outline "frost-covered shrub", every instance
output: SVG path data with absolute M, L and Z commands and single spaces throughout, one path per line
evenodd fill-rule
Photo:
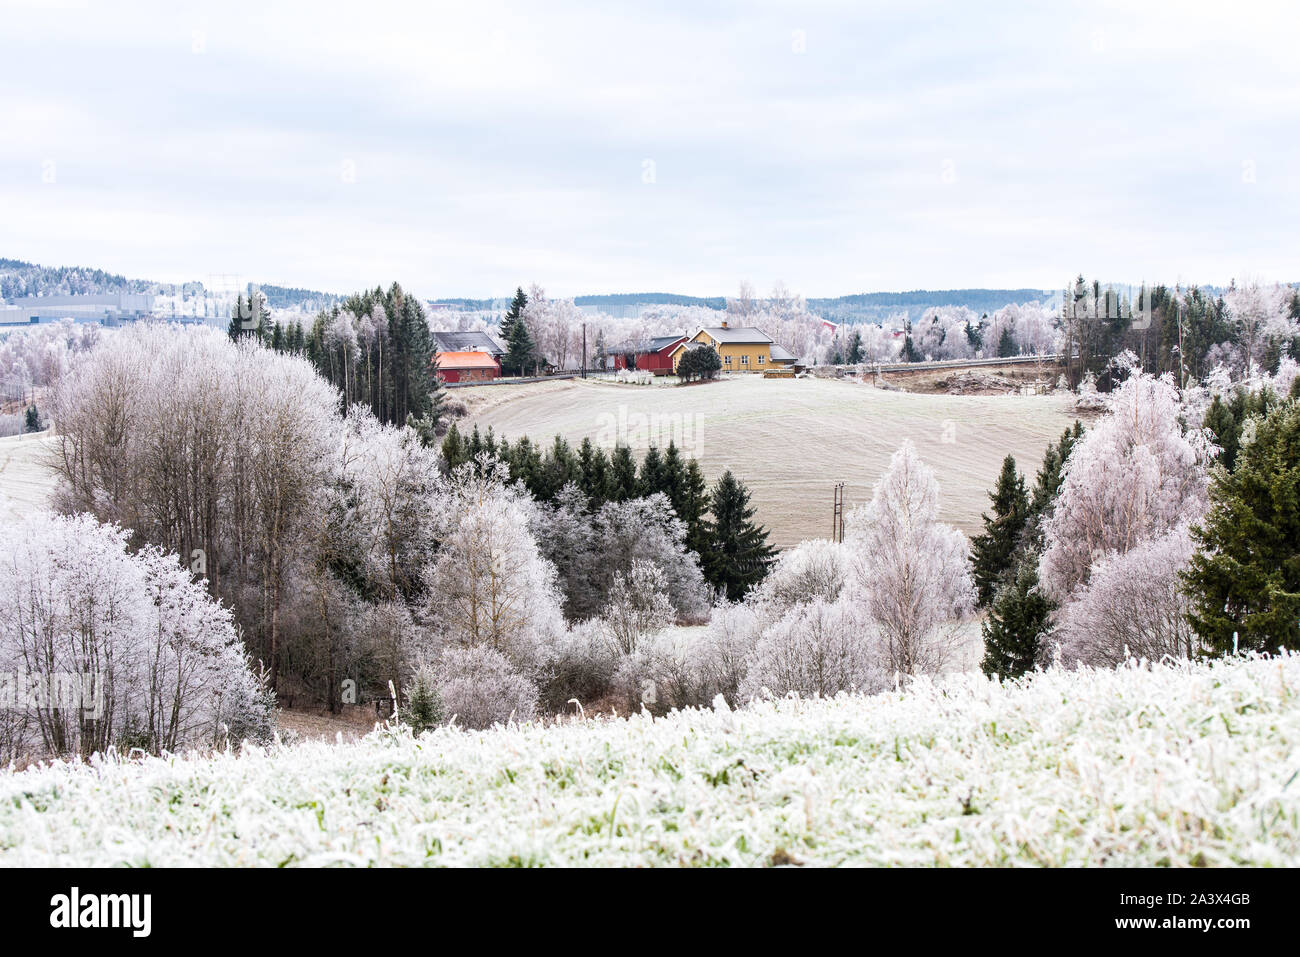
M 1057 635 L 1061 645 L 1061 659 L 1067 665 L 1114 666 L 1130 657 L 1158 660 L 1166 655 L 1187 659 L 1195 656 L 1200 648 L 1186 617 L 1190 606 L 1180 576 L 1187 568 L 1196 548 L 1185 524 L 1164 535 L 1144 542 L 1124 554 L 1116 553 L 1094 564 L 1089 582 L 1060 613 Z
M 690 645 L 688 654 L 690 667 L 700 685 L 702 698 L 711 701 L 715 695 L 722 694 L 727 701 L 734 705 L 740 703 L 740 690 L 762 630 L 762 620 L 752 604 L 738 603 L 721 603 L 713 611 L 706 631 Z
M 824 697 L 851 690 L 870 693 L 886 686 L 885 657 L 860 606 L 849 602 L 828 602 L 820 598 L 793 608 L 765 631 L 754 652 L 753 661 L 742 684 L 740 693 L 742 698 L 762 697 L 765 693 L 780 696 L 793 692 L 809 697 Z
M 559 638 L 551 650 L 545 666 L 541 690 L 541 704 L 548 714 L 563 711 L 571 699 L 575 699 L 585 706 L 608 695 L 621 658 L 609 638 L 606 624 L 597 619 L 576 624 Z
M 0 672 L 37 676 L 90 675 L 96 683 L 80 699 L 91 711 L 63 708 L 48 699 L 29 704 L 31 745 L 53 753 L 94 753 L 120 742 L 155 752 L 216 743 L 227 737 L 265 739 L 270 731 L 271 703 L 264 684 L 253 675 L 228 612 L 171 556 L 149 546 L 134 554 L 126 549 L 127 532 L 82 515 L 63 518 L 39 511 L 21 522 L 0 528 Z
M 438 690 L 444 713 L 450 718 L 454 717 L 458 726 L 473 729 L 481 729 L 512 720 L 519 722 L 531 720 L 537 714 L 538 692 L 530 680 L 517 672 L 504 655 L 487 646 L 480 645 L 472 647 L 449 647 L 443 653 L 438 668 Z
M 634 651 L 622 657 L 612 683 L 613 689 L 626 713 L 644 709 L 654 714 L 665 714 L 671 710 L 702 704 L 699 686 L 690 663 L 688 643 L 679 633 L 664 631 L 648 636 L 640 642 Z
M 767 613 L 777 617 L 795 605 L 821 599 L 830 603 L 839 598 L 851 570 L 851 556 L 845 547 L 840 544 L 821 539 L 806 541 L 782 553 L 757 590 L 756 601 Z

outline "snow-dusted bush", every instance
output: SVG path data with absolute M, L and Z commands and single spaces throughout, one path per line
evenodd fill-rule
M 630 370 L 625 368 L 618 370 L 615 376 L 616 381 L 623 384 L 646 385 L 652 384 L 654 378 L 653 373 L 647 370 Z
M 795 692 L 804 697 L 826 697 L 845 691 L 875 692 L 885 687 L 888 654 L 878 645 L 875 630 L 867 619 L 862 606 L 849 601 L 831 602 L 818 598 L 793 608 L 763 632 L 741 687 L 742 699 Z
M 1196 548 L 1185 524 L 1163 535 L 1143 542 L 1124 554 L 1114 553 L 1093 566 L 1089 582 L 1061 612 L 1055 637 L 1059 640 L 1062 660 L 1066 665 L 1081 663 L 1097 666 L 1115 666 L 1132 657 L 1158 660 L 1166 655 L 1181 659 L 1195 657 L 1200 647 L 1186 618 L 1190 605 L 1180 576 L 1187 568 Z
M 951 665 L 958 650 L 961 623 L 974 610 L 975 591 L 969 565 L 969 543 L 960 531 L 938 521 L 939 489 L 932 470 L 922 462 L 909 441 L 893 454 L 887 471 L 875 485 L 872 501 L 851 511 L 846 520 L 846 542 L 854 556 L 851 580 L 844 588 L 844 599 L 861 606 L 863 617 L 871 622 L 887 670 L 911 675 L 939 673 Z
M 479 729 L 510 721 L 525 722 L 536 716 L 538 696 L 536 687 L 530 680 L 516 671 L 505 656 L 487 645 L 478 645 L 471 647 L 449 647 L 443 652 L 438 668 L 438 690 L 444 714 L 461 727 Z
M 852 556 L 845 546 L 822 539 L 803 541 L 796 546 L 781 553 L 778 559 L 756 591 L 755 600 L 769 616 L 778 617 L 793 606 L 818 599 L 833 603 L 839 597 L 851 572 Z
M 605 623 L 597 618 L 575 625 L 559 637 L 551 648 L 545 664 L 540 699 L 547 713 L 560 713 L 573 698 L 585 707 L 609 694 L 621 657 L 610 638 Z
M 1063 483 L 1053 512 L 1045 526 L 1045 549 L 1039 566 L 1043 590 L 1058 603 L 1067 600 L 1077 587 L 1087 582 L 1092 562 L 1113 552 L 1125 553 L 1144 541 L 1167 533 L 1182 523 L 1197 518 L 1205 508 L 1207 489 L 1207 466 L 1213 449 L 1204 433 L 1183 433 L 1179 397 L 1169 376 L 1157 378 L 1136 373 L 1111 394 L 1108 413 L 1077 442 L 1066 465 Z
M 689 646 L 689 664 L 701 687 L 701 698 L 711 701 L 718 694 L 722 694 L 732 705 L 740 703 L 740 690 L 762 631 L 762 622 L 752 603 L 731 603 L 723 602 L 714 608 L 707 629 Z
M 643 638 L 632 652 L 622 656 L 612 682 L 612 690 L 618 697 L 625 713 L 633 713 L 643 708 L 654 714 L 664 714 L 673 709 L 679 709 L 703 703 L 699 693 L 699 685 L 690 659 L 689 642 L 677 631 L 660 631 Z
M 0 531 L 0 672 L 34 677 L 86 676 L 92 683 L 83 689 L 81 710 L 69 709 L 50 699 L 34 701 L 21 710 L 28 718 L 27 743 L 46 752 L 91 754 L 113 745 L 137 746 L 156 752 L 219 742 L 227 733 L 263 739 L 270 734 L 270 701 L 246 661 L 228 610 L 213 600 L 174 557 L 150 546 L 134 554 L 126 549 L 127 531 L 99 524 L 86 514 L 66 518 L 39 512 Z

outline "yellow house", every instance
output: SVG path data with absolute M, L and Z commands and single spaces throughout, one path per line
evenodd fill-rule
M 702 328 L 688 340 L 679 345 L 671 354 L 674 371 L 686 350 L 696 343 L 713 347 L 722 359 L 722 371 L 727 372 L 763 372 L 771 368 L 782 368 L 793 364 L 796 358 L 777 344 L 762 331 L 752 327 L 731 327 L 724 321 L 719 327 Z

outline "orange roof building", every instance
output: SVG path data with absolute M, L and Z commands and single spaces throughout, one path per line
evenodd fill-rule
M 446 382 L 482 381 L 498 378 L 501 374 L 501 367 L 498 359 L 489 353 L 476 351 L 464 351 L 460 352 L 438 352 L 434 360 L 439 373 Z

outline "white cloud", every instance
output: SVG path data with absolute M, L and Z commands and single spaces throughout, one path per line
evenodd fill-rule
M 339 290 L 395 279 L 430 295 L 494 295 L 535 279 L 554 294 L 655 289 L 719 295 L 747 277 L 763 288 L 779 278 L 808 294 L 1003 283 L 1054 288 L 1074 273 L 1223 282 L 1245 265 L 1268 278 L 1295 279 L 1292 228 L 1300 209 L 1300 68 L 1286 38 L 1296 34 L 1300 13 L 1290 4 L 1142 6 L 1106 1 L 1052 7 L 828 3 L 703 8 L 686 2 L 630 11 L 599 3 L 369 4 L 137 6 L 13 4 L 3 11 L 11 44 L 0 73 L 0 256 L 103 266 L 134 275 L 184 277 L 239 271 L 269 281 Z M 53 160 L 58 181 L 42 183 L 43 164 Z M 644 161 L 654 161 L 654 184 L 643 183 Z

